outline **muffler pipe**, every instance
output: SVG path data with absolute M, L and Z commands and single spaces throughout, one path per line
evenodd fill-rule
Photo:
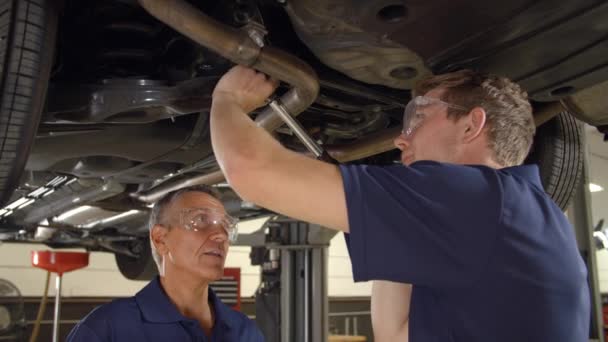
M 326 151 L 334 158 L 342 163 L 360 159 L 373 155 L 388 151 L 395 148 L 393 141 L 400 134 L 401 126 L 370 134 L 353 143 L 327 146 Z M 175 190 L 194 185 L 211 185 L 223 182 L 225 178 L 221 171 L 219 170 L 208 174 L 196 176 L 174 182 L 164 184 L 140 194 L 134 194 L 133 197 L 140 201 L 148 203 L 156 202 L 166 194 Z
M 251 38 L 248 33 L 218 22 L 183 0 L 139 0 L 140 5 L 153 16 L 162 22 L 201 45 L 236 63 L 250 67 L 289 84 L 294 87 L 280 98 L 280 102 L 292 116 L 296 116 L 310 106 L 315 100 L 319 91 L 319 83 L 315 71 L 307 64 L 294 56 L 283 51 L 269 46 L 262 47 Z M 267 107 L 256 117 L 256 123 L 267 130 L 272 131 L 282 125 L 283 121 L 275 114 L 271 108 Z
M 398 126 L 369 134 L 352 143 L 326 146 L 326 151 L 339 162 L 344 163 L 364 158 L 373 155 L 389 151 L 396 148 L 393 141 L 401 134 L 402 126 Z
M 292 116 L 296 116 L 309 107 L 315 100 L 319 91 L 319 83 L 316 73 L 307 63 L 284 51 L 270 46 L 260 46 L 245 32 L 218 22 L 183 0 L 138 0 L 142 7 L 157 19 L 201 45 L 236 63 L 250 67 L 291 85 L 293 87 L 279 99 L 280 103 Z M 398 131 L 389 130 L 362 139 L 354 144 L 330 147 L 328 150 L 332 156 L 341 162 L 354 160 L 392 149 L 392 140 L 398 135 Z M 207 175 L 203 175 L 165 185 L 134 196 L 135 198 L 144 202 L 154 202 L 170 191 L 196 184 L 215 184 L 225 180 L 220 170 Z M 256 119 L 257 125 L 271 132 L 284 124 L 283 120 L 269 107 L 265 107 Z
M 170 182 L 166 183 L 142 193 L 136 194 L 132 194 L 132 197 L 142 202 L 149 203 L 154 203 L 161 199 L 165 195 L 173 191 L 196 185 L 214 185 L 226 181 L 221 169 L 207 174 L 195 176 L 174 182 Z

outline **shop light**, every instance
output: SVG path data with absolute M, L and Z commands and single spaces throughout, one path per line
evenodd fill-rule
M 604 190 L 605 189 L 601 186 L 597 184 L 591 183 L 589 183 L 589 191 L 593 193 L 596 192 L 600 192 Z

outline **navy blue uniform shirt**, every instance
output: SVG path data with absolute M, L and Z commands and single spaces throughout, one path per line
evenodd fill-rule
M 562 211 L 544 192 L 536 166 L 518 166 L 497 170 L 483 166 L 454 165 L 420 160 L 408 167 L 341 166 L 349 218 L 350 234 L 346 234 L 355 281 L 384 280 L 413 284 L 409 323 L 410 342 L 451 341 L 455 342 L 524 341 L 577 342 L 589 340 L 590 304 L 586 268 L 579 253 L 572 228 Z
M 171 302 L 163 290 L 157 277 L 133 297 L 115 300 L 108 304 L 103 305 L 95 309 L 80 322 L 68 336 L 67 341 L 73 342 L 122 341 L 132 342 L 145 341 L 170 341 L 241 342 L 263 342 L 264 338 L 254 322 L 241 313 L 234 310 L 223 304 L 210 288 L 209 291 L 209 301 L 215 314 L 215 321 L 211 337 L 207 337 L 197 321 L 183 316 Z

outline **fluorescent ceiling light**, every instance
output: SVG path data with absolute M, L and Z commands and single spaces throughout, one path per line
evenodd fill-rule
M 605 189 L 601 186 L 597 184 L 591 183 L 589 183 L 589 191 L 592 192 L 599 192 L 604 190 Z

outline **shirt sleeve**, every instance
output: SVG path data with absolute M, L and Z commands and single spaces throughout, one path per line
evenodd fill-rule
M 98 335 L 92 329 L 82 322 L 80 322 L 75 326 L 66 338 L 66 342 L 107 342 L 111 339 L 103 339 Z
M 254 332 L 254 336 L 253 341 L 256 342 L 265 342 L 265 339 L 263 335 L 260 330 L 256 327 Z
M 408 167 L 399 165 L 386 167 L 358 165 L 341 166 L 347 204 L 350 233 L 345 234 L 352 264 L 355 281 L 386 280 L 433 287 L 457 287 L 472 283 L 486 264 L 498 230 L 502 208 L 502 186 L 495 170 L 485 167 L 473 167 L 424 161 L 415 163 Z

